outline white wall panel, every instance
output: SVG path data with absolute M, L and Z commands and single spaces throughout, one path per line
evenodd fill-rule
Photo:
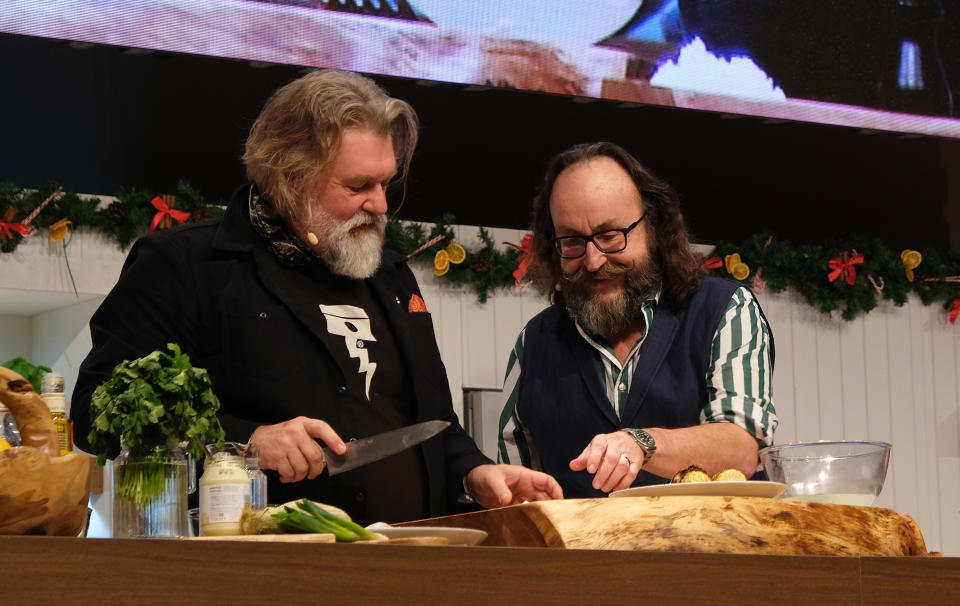
M 68 411 L 80 365 L 91 349 L 92 343 L 88 323 L 89 319 L 102 302 L 102 296 L 95 299 L 40 314 L 34 317 L 32 334 L 33 350 L 38 359 L 49 360 L 48 364 L 53 371 L 64 377 Z
M 890 441 L 894 446 L 891 455 L 890 465 L 893 473 L 888 481 L 892 481 L 894 502 L 897 506 L 915 515 L 918 510 L 916 479 L 918 468 L 915 445 L 914 420 L 918 403 L 913 398 L 910 351 L 911 332 L 908 312 L 902 308 L 891 312 L 895 318 L 887 322 L 887 347 L 890 364 L 888 379 L 890 402 L 892 437 Z
M 32 363 L 42 365 L 43 363 L 34 359 L 32 349 L 31 333 L 32 329 L 32 321 L 30 317 L 18 315 L 0 315 L 0 364 L 16 357 L 22 357 Z
M 935 441 L 926 438 L 935 433 L 935 418 L 932 391 L 933 379 L 932 364 L 931 332 L 937 308 L 927 308 L 915 300 L 906 305 L 910 327 L 911 376 L 914 407 L 914 434 L 913 439 L 916 461 L 916 487 L 918 500 L 916 514 L 916 522 L 932 536 L 941 536 L 941 526 L 938 511 L 939 505 L 936 499 L 924 498 L 924 495 L 932 495 L 937 491 L 936 472 L 936 465 L 928 463 L 936 461 Z
M 773 399 L 779 422 L 775 440 L 779 443 L 786 443 L 798 441 L 797 432 L 795 392 L 795 374 L 792 329 L 793 306 L 786 296 L 775 296 L 764 292 L 757 295 L 774 337 L 775 353 L 773 380 Z
M 842 414 L 844 430 L 840 435 L 849 440 L 871 440 L 868 429 L 867 399 L 865 390 L 866 380 L 866 363 L 864 353 L 864 338 L 865 326 L 863 318 L 858 318 L 839 328 L 840 336 L 840 344 L 839 357 L 842 369 L 840 380 L 841 384 L 841 397 L 839 404 Z
M 940 526 L 940 548 L 945 555 L 960 556 L 960 371 L 960 327 L 947 325 L 942 318 L 944 311 L 937 309 L 941 315 L 940 321 L 932 324 L 932 390 L 936 431 L 925 438 L 936 443 L 936 459 L 924 463 L 933 466 L 938 489 L 930 497 L 936 500 Z
M 844 435 L 843 394 L 842 380 L 844 360 L 841 355 L 841 342 L 840 335 L 842 327 L 834 325 L 819 325 L 815 331 L 816 339 L 816 355 L 817 371 L 816 375 L 817 399 L 819 406 L 819 430 L 817 434 L 825 439 L 840 439 Z
M 817 332 L 820 326 L 815 316 L 808 309 L 800 308 L 794 311 L 794 318 L 790 330 L 792 345 L 794 376 L 794 398 L 797 441 L 808 441 L 816 439 L 821 435 L 818 370 L 819 364 L 817 346 Z

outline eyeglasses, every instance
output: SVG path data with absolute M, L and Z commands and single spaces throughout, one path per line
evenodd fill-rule
M 552 241 L 557 252 L 561 258 L 568 259 L 579 258 L 585 254 L 588 242 L 592 242 L 601 253 L 614 253 L 624 250 L 627 245 L 627 234 L 645 219 L 645 213 L 639 219 L 627 227 L 620 229 L 613 229 L 600 231 L 588 236 L 567 236 L 555 238 Z

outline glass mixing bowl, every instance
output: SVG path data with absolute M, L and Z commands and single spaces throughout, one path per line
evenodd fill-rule
M 787 489 L 780 497 L 796 500 L 866 506 L 872 505 L 882 489 L 889 461 L 891 445 L 885 442 L 861 441 L 821 441 L 808 443 L 795 443 L 771 446 L 760 450 L 759 455 L 769 480 L 787 484 Z

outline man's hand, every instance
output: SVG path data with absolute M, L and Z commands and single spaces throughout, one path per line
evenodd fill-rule
M 636 478 L 641 469 L 644 458 L 644 452 L 632 437 L 620 430 L 606 434 L 600 434 L 594 437 L 580 455 L 569 463 L 570 469 L 576 471 L 585 470 L 594 476 L 592 484 L 593 488 L 605 492 L 629 488 Z
M 485 508 L 504 506 L 529 501 L 563 499 L 562 488 L 552 476 L 517 465 L 497 464 L 487 464 L 476 467 L 469 472 L 466 478 L 466 484 L 470 496 Z
M 301 416 L 278 424 L 260 426 L 252 434 L 249 441 L 259 447 L 261 468 L 278 470 L 281 482 L 296 482 L 305 478 L 313 479 L 323 472 L 325 464 L 321 448 L 315 439 L 319 438 L 336 453 L 341 454 L 345 452 L 346 446 L 343 441 L 327 423 L 321 420 Z

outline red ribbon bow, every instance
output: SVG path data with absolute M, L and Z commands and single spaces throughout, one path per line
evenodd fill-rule
M 712 269 L 716 269 L 724 267 L 724 263 L 720 256 L 715 256 L 705 260 L 701 265 L 701 271 L 707 272 Z
M 517 269 L 511 272 L 518 286 L 524 285 L 522 280 L 533 260 L 531 252 L 532 246 L 532 234 L 526 234 L 522 239 L 520 247 L 510 242 L 504 242 L 504 244 L 511 246 L 521 251 Z
M 956 298 L 952 303 L 949 309 L 949 316 L 948 316 L 950 324 L 955 324 L 957 320 L 960 315 L 960 298 Z
M 153 218 L 149 230 L 151 233 L 155 231 L 159 223 L 164 216 L 168 215 L 174 220 L 182 225 L 190 216 L 189 212 L 178 210 L 167 205 L 160 196 L 157 196 L 150 202 L 158 211 Z
M 840 276 L 845 274 L 846 281 L 850 285 L 855 284 L 856 272 L 854 265 L 864 263 L 864 256 L 861 252 L 850 257 L 846 252 L 841 255 L 832 259 L 828 263 L 829 267 L 833 270 L 828 277 L 830 282 L 835 281 Z
M 0 234 L 6 239 L 13 239 L 13 231 L 23 236 L 26 236 L 30 231 L 30 227 L 22 223 L 9 223 L 0 221 Z

